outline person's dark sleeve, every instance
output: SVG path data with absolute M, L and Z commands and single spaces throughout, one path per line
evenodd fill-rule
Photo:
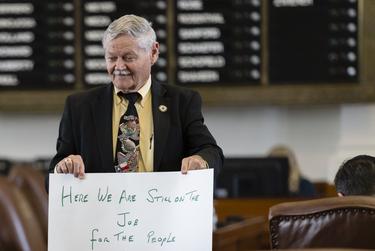
M 317 196 L 317 192 L 312 182 L 303 177 L 300 178 L 299 190 L 298 195 L 301 197 L 313 197 Z
M 59 133 L 56 146 L 57 153 L 52 159 L 49 166 L 49 173 L 53 173 L 57 163 L 67 156 L 71 154 L 76 154 L 76 148 L 74 142 L 73 132 L 71 106 L 71 101 L 69 96 L 66 101 L 63 114 L 60 122 L 59 129 Z M 48 193 L 49 183 L 49 174 L 47 174 L 45 181 L 46 190 Z
M 201 109 L 202 101 L 200 95 L 196 92 L 192 92 L 186 108 L 184 119 L 184 142 L 186 142 L 185 146 L 187 151 L 187 156 L 195 155 L 199 155 L 205 160 L 206 160 L 210 168 L 214 168 L 217 172 L 222 166 L 224 157 L 223 156 L 222 149 L 217 145 L 216 141 L 205 124 Z

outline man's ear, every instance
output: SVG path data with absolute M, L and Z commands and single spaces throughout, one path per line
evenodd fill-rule
M 159 54 L 159 43 L 157 42 L 155 42 L 152 47 L 151 50 L 151 61 L 152 65 L 157 61 Z
M 344 194 L 343 194 L 339 192 L 336 194 L 340 197 L 344 197 Z

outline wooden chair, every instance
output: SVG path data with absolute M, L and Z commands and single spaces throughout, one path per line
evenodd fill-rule
M 347 197 L 335 197 L 295 202 L 289 202 L 276 205 L 270 208 L 269 216 L 270 238 L 270 244 L 272 249 L 311 248 L 346 248 L 369 249 L 375 249 L 375 240 L 374 236 L 375 230 L 375 197 L 365 196 L 349 196 Z

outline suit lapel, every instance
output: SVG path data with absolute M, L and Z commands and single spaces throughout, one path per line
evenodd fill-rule
M 91 104 L 91 110 L 94 122 L 93 126 L 95 129 L 95 135 L 97 138 L 99 152 L 101 159 L 101 164 L 104 172 L 113 172 L 113 164 L 112 129 L 112 118 L 113 88 L 112 84 L 110 84 L 104 88 L 106 90 L 96 97 Z
M 154 135 L 154 171 L 158 171 L 160 168 L 160 164 L 161 160 L 166 144 L 169 130 L 170 122 L 170 98 L 165 96 L 166 92 L 164 87 L 157 82 L 153 82 L 151 86 L 152 96 L 152 109 L 153 113 Z M 166 110 L 163 108 L 167 108 Z

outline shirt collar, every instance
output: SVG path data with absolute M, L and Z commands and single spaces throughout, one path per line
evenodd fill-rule
M 149 93 L 151 86 L 151 74 L 148 79 L 144 85 L 137 91 L 142 97 L 142 99 L 140 103 L 142 107 L 144 106 L 145 98 L 148 93 Z M 115 101 L 117 105 L 121 103 L 122 99 L 117 94 L 122 91 L 119 89 L 114 85 L 114 95 Z

